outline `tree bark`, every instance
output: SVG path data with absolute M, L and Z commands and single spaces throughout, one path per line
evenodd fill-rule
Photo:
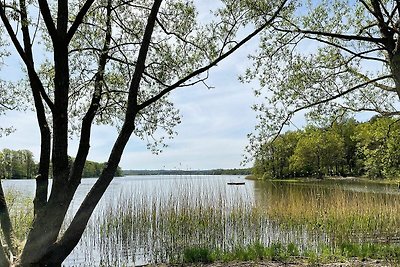
M 89 220 L 94 209 L 114 177 L 114 175 L 119 163 L 125 147 L 135 128 L 135 118 L 138 112 L 137 99 L 141 78 L 145 67 L 145 63 L 156 19 L 162 0 L 156 0 L 153 5 L 147 21 L 146 27 L 138 57 L 134 74 L 130 85 L 129 92 L 128 106 L 125 117 L 125 121 L 120 133 L 115 143 L 106 166 L 99 178 L 86 197 L 77 212 L 72 222 L 62 237 L 42 258 L 40 263 L 52 265 L 63 261 L 68 256 L 79 241 Z
M 79 241 L 94 210 L 97 204 L 101 198 L 114 177 L 115 172 L 117 168 L 124 149 L 134 129 L 134 124 L 133 122 L 123 127 L 115 145 L 112 151 L 106 167 L 82 203 L 70 225 L 59 241 L 55 243 L 41 260 L 42 264 L 48 264 L 52 267 L 52 264 L 62 262 L 72 251 Z
M 1 227 L 6 243 L 7 243 L 8 251 L 12 252 L 14 256 L 16 254 L 14 241 L 13 230 L 7 205 L 1 181 L 0 182 L 0 219 Z M 0 250 L 4 251 L 3 247 L 1 245 Z
M 0 240 L 0 266 L 2 266 L 6 267 L 10 266 L 10 262 L 7 256 L 2 244 L 1 239 Z
M 65 191 L 51 196 L 45 208 L 36 216 L 26 242 L 25 246 L 21 255 L 21 266 L 30 266 L 35 264 L 39 264 L 44 255 L 45 255 L 51 246 L 55 243 L 57 239 L 68 208 L 73 196 L 67 193 L 69 192 Z
M 57 194 L 66 189 L 67 181 L 69 174 L 68 147 L 68 104 L 69 82 L 70 76 L 67 32 L 68 16 L 68 0 L 58 0 L 57 23 L 57 29 L 54 40 L 53 38 L 54 60 L 54 102 L 56 109 L 53 115 L 53 151 L 52 155 L 53 171 L 53 178 L 52 193 Z

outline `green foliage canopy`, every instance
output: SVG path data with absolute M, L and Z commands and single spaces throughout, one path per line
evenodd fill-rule
M 400 57 L 399 10 L 397 1 L 365 0 L 349 2 L 345 0 L 328 0 L 306 1 L 290 1 L 290 9 L 285 10 L 268 31 L 263 32 L 258 52 L 252 56 L 253 64 L 242 77 L 243 81 L 250 82 L 257 78 L 261 86 L 254 92 L 264 100 L 253 107 L 258 114 L 259 122 L 256 133 L 251 136 L 250 151 L 257 151 L 264 141 L 275 137 L 289 124 L 296 113 L 303 111 L 311 122 L 328 120 L 332 121 L 346 113 L 351 114 L 367 111 L 386 116 L 399 115 L 400 79 Z
M 287 132 L 278 136 L 274 141 L 265 143 L 259 152 L 254 164 L 253 173 L 256 177 L 271 178 L 307 177 L 317 177 L 337 175 L 352 175 L 357 176 L 364 175 L 370 178 L 400 178 L 400 124 L 397 118 L 376 117 L 367 122 L 359 123 L 352 119 L 341 122 L 334 122 L 331 127 L 318 128 L 310 126 L 305 129 L 292 132 Z

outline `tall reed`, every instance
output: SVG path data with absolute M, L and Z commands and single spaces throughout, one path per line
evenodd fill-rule
M 90 245 L 98 248 L 103 262 L 118 264 L 122 262 L 132 262 L 136 260 L 154 262 L 181 261 L 186 248 L 199 246 L 224 251 L 232 249 L 239 244 L 249 244 L 259 242 L 264 239 L 266 234 L 263 230 L 266 218 L 262 216 L 264 212 L 253 205 L 247 194 L 240 193 L 228 194 L 224 185 L 217 188 L 205 185 L 200 189 L 189 183 L 182 185 L 177 185 L 175 192 L 167 194 L 161 191 L 145 192 L 138 189 L 129 194 L 121 194 L 114 202 L 104 206 L 94 217 L 92 226 L 86 233 L 85 239 L 92 240 Z
M 8 209 L 13 229 L 13 237 L 16 241 L 17 249 L 22 249 L 25 240 L 32 223 L 34 214 L 33 213 L 33 201 L 31 197 L 25 195 L 16 189 L 11 188 L 6 190 L 5 193 L 6 202 L 8 206 Z M 0 230 L 0 236 L 2 240 L 2 244 L 5 245 L 6 243 L 3 234 Z
M 308 187 L 301 187 L 294 185 L 281 187 L 277 190 L 272 190 L 266 194 L 262 201 L 265 209 L 268 214 L 269 219 L 278 223 L 288 228 L 301 227 L 319 234 L 326 234 L 329 242 L 383 242 L 400 241 L 400 194 L 370 193 L 372 192 L 357 192 L 348 190 L 344 190 L 338 186 L 329 188 L 316 186 Z

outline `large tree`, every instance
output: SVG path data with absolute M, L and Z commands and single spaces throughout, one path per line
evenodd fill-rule
M 319 120 L 323 117 L 329 122 L 345 113 L 370 112 L 386 116 L 399 116 L 400 81 L 400 2 L 396 0 L 358 0 L 354 1 L 338 0 L 295 1 L 291 2 L 293 8 L 290 13 L 286 12 L 273 22 L 270 28 L 262 34 L 259 52 L 252 57 L 254 64 L 243 77 L 244 82 L 259 79 L 261 87 L 255 92 L 264 98 L 261 104 L 253 107 L 259 114 L 260 121 L 258 134 L 253 135 L 251 140 L 255 147 L 280 133 L 291 122 L 296 113 L 307 114 L 311 121 Z
M 218 3 L 219 8 L 205 17 L 206 21 L 198 21 L 195 4 L 191 1 L 179 0 L 78 1 L 68 0 L 50 1 L 42 0 L 24 1 L 0 1 L 0 13 L 3 35 L 0 40 L 8 38 L 10 47 L 14 47 L 23 64 L 27 87 L 16 87 L 16 94 L 21 95 L 27 90 L 36 113 L 41 139 L 41 147 L 34 203 L 35 219 L 21 253 L 17 251 L 12 241 L 12 227 L 9 223 L 6 202 L 0 201 L 1 224 L 7 246 L 0 245 L 0 253 L 1 267 L 14 261 L 20 266 L 59 266 L 77 244 L 96 205 L 112 180 L 125 147 L 132 135 L 142 138 L 151 138 L 157 129 L 164 129 L 167 135 L 173 135 L 173 128 L 179 121 L 179 114 L 167 97 L 171 91 L 205 81 L 208 71 L 266 28 L 285 7 L 285 1 L 247 1 L 225 0 Z M 84 166 L 90 147 L 91 126 L 96 123 L 104 123 L 117 125 L 119 132 L 105 167 L 65 231 L 60 234 L 60 229 L 69 206 L 81 179 Z M 68 143 L 71 132 L 79 137 L 79 149 L 72 164 L 68 159 Z M 50 195 L 47 194 L 50 162 L 52 166 L 53 181 Z M 151 146 L 156 150 L 160 139 Z M 18 257 L 18 261 L 11 257 L 9 251 Z M 2 92 L 7 92 L 10 88 L 2 86 Z

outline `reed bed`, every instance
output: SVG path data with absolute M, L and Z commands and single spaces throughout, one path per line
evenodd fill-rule
M 200 189 L 189 184 L 177 185 L 174 192 L 166 193 L 159 189 L 146 193 L 139 189 L 130 191 L 132 193 L 119 195 L 113 203 L 106 204 L 94 217 L 91 225 L 85 234 L 85 240 L 91 240 L 89 246 L 97 248 L 103 264 L 107 265 L 138 262 L 181 262 L 185 249 L 192 247 L 203 247 L 208 249 L 224 251 L 231 250 L 239 244 L 247 244 L 258 243 L 265 239 L 267 232 L 263 230 L 266 223 L 266 217 L 261 215 L 265 212 L 257 208 L 247 194 L 241 192 L 227 193 L 225 184 L 217 188 L 205 185 Z
M 95 216 L 84 239 L 90 249 L 97 248 L 98 252 L 95 257 L 100 257 L 103 265 L 107 266 L 138 263 L 177 262 L 185 261 L 185 252 L 193 247 L 197 251 L 210 251 L 224 256 L 255 244 L 267 247 L 279 244 L 285 247 L 293 245 L 303 255 L 307 254 L 314 258 L 324 254 L 343 254 L 343 244 L 362 244 L 375 243 L 398 244 L 400 235 L 400 195 L 377 193 L 356 192 L 337 187 L 330 188 L 314 186 L 285 185 L 280 187 L 272 186 L 266 188 L 254 199 L 244 192 L 228 193 L 224 184 L 218 187 L 205 185 L 200 188 L 189 183 L 177 185 L 173 191 L 165 192 L 159 188 L 150 193 L 139 189 L 130 190 L 131 194 L 122 194 L 115 198 L 114 202 L 106 204 Z
M 22 248 L 24 241 L 26 238 L 32 222 L 34 217 L 33 210 L 33 205 L 32 198 L 25 195 L 19 191 L 15 189 L 9 189 L 5 191 L 5 196 L 8 207 L 8 211 L 13 229 L 13 237 L 19 253 Z M 6 244 L 3 233 L 4 232 L 0 231 L 0 236 L 3 245 Z
M 363 257 L 390 258 L 400 262 L 400 194 L 350 191 L 340 186 L 304 185 L 300 183 L 259 183 L 254 186 L 255 191 L 247 192 L 244 187 L 228 187 L 225 182 L 208 184 L 193 183 L 189 180 L 178 182 L 168 189 L 162 184 L 151 189 L 139 186 L 116 193 L 112 198 L 105 198 L 94 213 L 82 238 L 67 266 L 129 266 L 146 263 L 227 260 L 256 260 L 263 259 L 282 260 L 297 256 L 305 257 L 312 261 L 336 260 L 345 257 Z M 24 240 L 33 218 L 32 200 L 13 189 L 5 194 L 8 199 L 11 218 L 15 226 L 17 240 Z M 73 211 L 69 211 L 64 228 L 73 216 Z
M 265 209 L 268 214 L 269 219 L 288 229 L 295 229 L 300 227 L 316 234 L 320 236 L 325 235 L 326 241 L 333 245 L 345 242 L 385 242 L 400 243 L 400 194 L 392 194 L 365 192 L 357 192 L 348 190 L 338 187 L 328 188 L 316 186 L 312 187 L 284 186 L 265 194 L 263 201 Z

